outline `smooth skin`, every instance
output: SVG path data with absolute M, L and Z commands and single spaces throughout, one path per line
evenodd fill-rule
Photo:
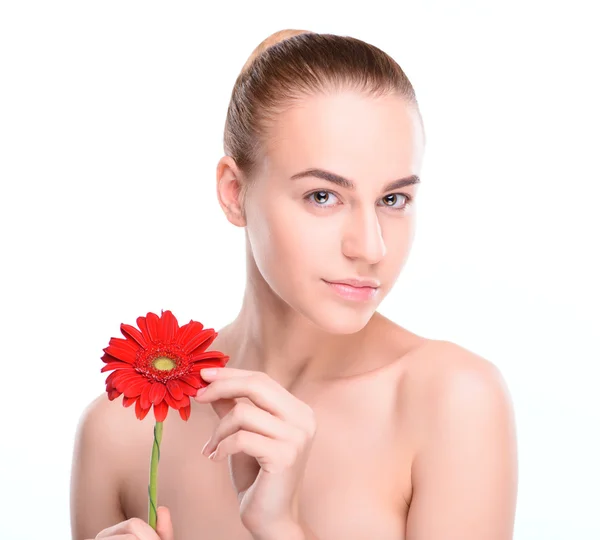
M 380 540 L 509 540 L 512 536 L 517 490 L 517 448 L 512 401 L 501 373 L 491 362 L 453 343 L 419 337 L 382 316 L 376 309 L 395 283 L 409 255 L 415 230 L 415 212 L 418 184 L 384 193 L 383 185 L 420 172 L 425 142 L 417 113 L 400 96 L 373 97 L 349 91 L 308 97 L 280 114 L 271 131 L 255 184 L 250 188 L 243 213 L 239 195 L 243 175 L 231 157 L 223 156 L 217 166 L 217 197 L 229 222 L 246 230 L 247 280 L 242 306 L 235 320 L 221 330 L 212 347 L 231 356 L 229 363 L 196 401 L 190 420 L 198 422 L 170 436 L 160 462 L 167 482 L 179 472 L 167 459 L 195 442 L 196 433 L 209 434 L 208 450 L 217 450 L 217 463 L 226 461 L 236 474 L 219 477 L 239 496 L 236 511 L 245 528 L 227 529 L 227 540 L 278 537 L 362 540 L 374 532 Z M 144 508 L 143 493 L 136 499 L 126 489 L 137 465 L 133 456 L 148 436 L 115 405 L 98 398 L 81 420 L 74 462 L 72 498 L 73 538 L 80 540 L 114 522 L 123 527 L 134 508 Z M 216 511 L 198 516 L 203 506 L 217 499 L 201 490 L 203 480 L 213 474 L 196 464 L 201 480 L 177 479 L 182 490 L 197 493 L 198 501 L 177 502 L 176 540 L 197 538 L 197 522 L 209 523 Z M 373 278 L 381 282 L 375 298 L 362 304 L 338 297 L 326 282 L 351 277 Z M 352 180 L 354 188 L 313 177 L 290 179 L 299 172 L 315 166 Z M 219 538 L 231 524 L 231 505 L 222 500 L 209 537 Z M 106 434 L 107 422 L 128 422 L 127 437 Z M 363 513 L 360 524 L 349 525 L 348 505 Z M 205 416 L 205 404 L 211 403 L 214 421 Z M 339 440 L 354 440 L 349 454 Z M 366 438 L 372 426 L 377 426 L 376 440 Z M 337 477 L 354 479 L 344 488 Z M 336 453 L 336 470 L 331 470 L 332 453 Z M 282 527 L 299 525 L 283 534 Z M 162 494 L 172 488 L 161 483 Z M 366 404 L 351 413 L 355 403 Z M 201 454 L 202 442 L 192 450 Z

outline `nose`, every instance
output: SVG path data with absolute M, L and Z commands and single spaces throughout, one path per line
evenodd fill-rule
M 386 250 L 377 213 L 374 209 L 370 210 L 362 210 L 357 208 L 356 211 L 349 214 L 344 233 L 342 245 L 342 252 L 348 257 L 354 259 L 361 259 L 370 264 L 374 264 L 380 261 L 385 256 Z

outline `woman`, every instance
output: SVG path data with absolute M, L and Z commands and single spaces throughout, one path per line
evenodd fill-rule
M 236 81 L 228 111 L 224 137 L 225 155 L 217 166 L 218 199 L 229 221 L 246 232 L 247 287 L 237 319 L 222 329 L 211 347 L 230 356 L 229 364 L 211 377 L 202 373 L 209 385 L 205 393 L 197 396 L 189 426 L 171 416 L 161 448 L 158 532 L 147 526 L 148 441 L 152 438 L 153 422 L 139 422 L 119 404 L 100 396 L 85 411 L 78 432 L 72 476 L 72 538 L 161 540 L 238 539 L 501 540 L 512 538 L 517 488 L 516 436 L 510 397 L 501 374 L 491 362 L 453 343 L 418 336 L 375 311 L 395 282 L 409 254 L 415 227 L 415 203 L 425 139 L 422 122 L 412 85 L 396 62 L 377 48 L 354 38 L 292 30 L 274 33 L 256 48 Z

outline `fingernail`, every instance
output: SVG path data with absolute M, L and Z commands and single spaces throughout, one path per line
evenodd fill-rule
M 204 455 L 206 455 L 206 450 L 210 442 L 210 438 L 205 444 L 200 452 Z
M 200 370 L 200 373 L 202 377 L 208 377 L 216 375 L 217 371 L 217 369 L 215 368 L 205 368 Z
M 201 388 L 197 391 L 196 397 L 200 396 L 201 395 L 207 390 L 208 386 Z
M 215 457 L 217 450 L 213 451 L 208 457 L 208 459 L 213 460 Z

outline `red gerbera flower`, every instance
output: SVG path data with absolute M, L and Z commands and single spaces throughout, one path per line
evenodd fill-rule
M 135 403 L 136 418 L 143 420 L 153 404 L 156 422 L 163 422 L 167 415 L 169 407 L 177 409 L 182 419 L 187 422 L 191 409 L 189 396 L 195 396 L 198 389 L 208 385 L 200 376 L 200 370 L 207 367 L 224 367 L 230 357 L 218 351 L 205 351 L 218 334 L 214 329 L 205 329 L 201 323 L 192 320 L 180 328 L 173 312 L 161 310 L 161 316 L 150 312 L 137 318 L 138 329 L 128 324 L 120 324 L 120 330 L 126 339 L 111 337 L 102 359 L 106 364 L 100 372 L 115 370 L 106 378 L 106 390 L 111 401 L 124 394 L 123 404 L 126 408 Z

